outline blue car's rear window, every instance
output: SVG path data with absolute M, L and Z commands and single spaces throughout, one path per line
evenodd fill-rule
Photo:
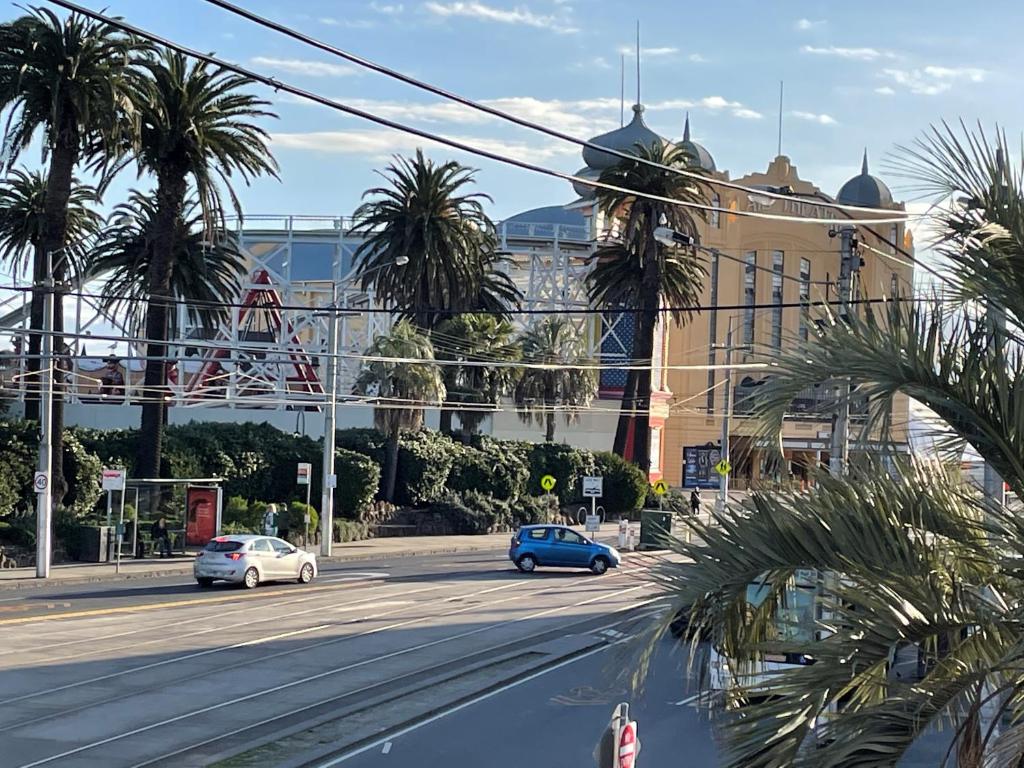
M 544 528 L 537 529 L 529 529 L 529 538 L 533 540 L 542 540 L 547 538 L 548 533 L 548 529 Z

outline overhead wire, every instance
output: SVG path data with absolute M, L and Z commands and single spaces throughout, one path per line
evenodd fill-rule
M 204 0 L 204 1 L 256 24 L 284 35 L 323 52 L 346 60 L 357 65 L 471 109 L 557 139 L 617 157 L 705 183 L 774 199 L 799 200 L 810 202 L 810 199 L 751 187 L 670 166 L 573 136 L 468 98 L 347 51 L 267 18 L 226 0 Z M 841 203 L 829 200 L 813 203 L 839 210 L 861 213 L 877 213 L 878 209 Z
M 141 28 L 67 0 L 48 0 L 57 5 L 193 58 L 235 73 L 279 91 L 284 91 L 341 112 L 399 131 L 498 162 L 570 182 L 680 207 L 735 216 L 796 223 L 837 225 L 842 220 L 808 217 L 797 217 L 743 210 L 737 210 L 665 197 L 573 175 L 521 160 L 398 122 L 297 87 L 209 54 L 205 54 Z M 860 224 L 903 223 L 914 216 L 907 214 L 897 217 L 873 217 L 865 220 L 849 219 L 846 223 Z

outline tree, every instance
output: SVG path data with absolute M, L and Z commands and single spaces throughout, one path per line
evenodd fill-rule
M 183 252 L 175 237 L 184 234 L 179 224 L 183 221 L 190 183 L 195 193 L 207 238 L 224 225 L 226 193 L 231 208 L 241 216 L 240 204 L 230 183 L 235 176 L 247 184 L 261 175 L 277 176 L 277 167 L 268 147 L 269 134 L 252 121 L 275 116 L 264 107 L 269 103 L 244 91 L 254 81 L 204 62 L 192 62 L 177 52 L 165 52 L 144 65 L 148 75 L 136 94 L 140 121 L 140 135 L 136 159 L 141 173 L 150 172 L 156 177 L 157 185 L 152 228 L 152 250 L 146 275 L 148 302 L 146 317 L 147 358 L 144 382 L 139 469 L 146 477 L 158 477 L 164 426 L 169 316 L 174 298 L 172 287 L 176 256 Z
M 1005 167 L 1006 138 L 999 134 L 994 147 L 981 131 L 960 133 L 945 125 L 923 136 L 895 165 L 924 191 L 951 203 L 937 218 L 941 236 L 936 248 L 950 263 L 947 281 L 953 299 L 893 300 L 880 307 L 854 310 L 793 351 L 774 353 L 775 376 L 761 388 L 755 405 L 764 437 L 778 437 L 784 415 L 798 390 L 839 377 L 850 377 L 872 406 L 863 433 L 889 437 L 895 397 L 909 395 L 932 409 L 944 426 L 943 441 L 953 461 L 901 459 L 892 446 L 879 458 L 860 457 L 847 477 L 820 476 L 813 494 L 754 494 L 744 507 L 717 514 L 713 527 L 691 520 L 699 542 L 677 545 L 692 561 L 677 564 L 666 574 L 680 604 L 690 606 L 691 626 L 700 626 L 732 659 L 755 658 L 769 652 L 810 654 L 816 663 L 770 677 L 771 698 L 744 706 L 741 716 L 726 719 L 727 766 L 893 766 L 922 735 L 942 722 L 953 729 L 951 750 L 961 768 L 1021 765 L 1024 760 L 1024 609 L 1018 596 L 1024 591 L 1020 554 L 1024 549 L 1024 519 L 1004 504 L 982 497 L 959 476 L 960 451 L 966 443 L 994 468 L 1018 498 L 1024 497 L 1024 369 L 1021 342 L 1024 317 L 1024 192 L 1021 169 Z M 778 610 L 784 585 L 800 569 L 814 569 L 824 589 L 826 639 L 786 639 Z M 924 655 L 921 678 L 900 679 L 890 663 L 901 648 Z M 747 585 L 761 579 L 769 585 L 767 600 L 755 611 L 746 606 Z M 740 678 L 739 697 L 764 695 L 766 684 Z
M 663 303 L 675 309 L 670 315 L 676 322 L 683 323 L 698 305 L 706 270 L 695 249 L 668 248 L 657 241 L 654 232 L 657 227 L 666 226 L 697 239 L 698 235 L 693 209 L 641 197 L 627 192 L 598 189 L 599 205 L 609 219 L 616 222 L 619 235 L 613 230 L 611 238 L 594 253 L 595 266 L 587 277 L 591 304 L 613 310 L 633 310 L 636 326 L 631 357 L 634 365 L 642 368 L 628 371 L 613 450 L 624 457 L 630 423 L 635 427 L 632 459 L 646 474 L 650 468 L 649 410 L 652 374 L 649 363 L 653 358 L 659 312 Z M 634 191 L 695 204 L 707 204 L 706 186 L 692 178 L 631 160 L 624 160 L 601 173 L 600 182 Z M 693 171 L 690 156 L 682 149 L 669 144 L 656 143 L 650 146 L 638 144 L 635 152 L 638 158 L 672 168 Z
M 188 320 L 208 332 L 215 331 L 229 316 L 228 304 L 238 298 L 240 281 L 246 270 L 245 258 L 233 236 L 219 231 L 210 241 L 204 232 L 202 216 L 197 200 L 190 198 L 186 202 L 173 236 L 174 251 L 168 291 L 176 303 L 184 301 Z M 150 299 L 148 276 L 153 257 L 156 204 L 151 193 L 132 191 L 128 201 L 115 207 L 102 240 L 89 256 L 88 275 L 105 279 L 102 306 L 105 311 L 126 319 L 130 327 L 141 330 L 145 324 L 145 310 Z M 171 312 L 167 325 L 171 334 L 179 335 L 178 312 Z
M 554 442 L 557 411 L 563 411 L 567 425 L 575 418 L 579 410 L 589 405 L 596 392 L 597 380 L 594 370 L 579 367 L 592 363 L 586 356 L 581 334 L 571 321 L 561 316 L 548 316 L 524 332 L 520 339 L 523 361 L 545 367 L 522 368 L 514 392 L 514 400 L 519 410 L 521 420 L 527 423 L 532 421 L 545 426 L 545 442 Z
M 63 248 L 69 243 L 69 207 L 72 196 L 75 167 L 83 162 L 104 176 L 120 156 L 125 140 L 134 130 L 130 115 L 138 62 L 146 48 L 113 26 L 74 14 L 63 20 L 47 9 L 32 9 L 29 14 L 0 26 L 0 109 L 7 113 L 3 135 L 3 161 L 7 170 L 38 134 L 42 135 L 43 160 L 48 162 L 40 237 L 33 270 L 34 283 L 39 286 L 47 270 L 47 255 L 53 259 L 52 276 L 59 292 L 54 302 L 54 349 L 62 347 L 63 309 L 60 291 L 69 269 Z M 62 456 L 63 398 L 57 397 L 53 402 L 51 441 L 53 456 Z M 55 461 L 51 483 L 57 503 L 67 491 L 59 461 Z M 29 337 L 29 371 L 39 370 L 40 336 L 35 332 Z M 28 402 L 26 415 L 38 420 L 38 399 Z M 41 307 L 42 296 L 36 290 L 32 300 Z M 41 308 L 32 318 L 41 320 Z
M 414 159 L 396 157 L 383 174 L 389 185 L 366 190 L 364 197 L 376 197 L 357 208 L 352 233 L 366 237 L 354 253 L 356 270 L 364 290 L 374 285 L 378 298 L 421 329 L 432 330 L 440 320 L 456 312 L 486 311 L 503 315 L 519 305 L 520 293 L 511 280 L 500 268 L 502 257 L 498 254 L 494 225 L 485 212 L 482 202 L 491 198 L 483 193 L 463 194 L 464 188 L 475 182 L 475 171 L 452 161 L 436 165 L 418 150 Z
M 515 378 L 515 369 L 508 364 L 519 358 L 519 348 L 513 341 L 513 327 L 510 322 L 492 315 L 466 313 L 443 320 L 435 329 L 431 336 L 437 359 L 454 362 L 472 363 L 463 365 L 445 365 L 442 370 L 447 394 L 445 406 L 441 413 L 441 431 L 449 435 L 452 431 L 452 414 L 458 412 L 463 442 L 468 443 L 471 436 L 476 433 L 487 414 L 487 407 L 496 408 L 502 396 L 511 392 Z M 471 406 L 466 409 L 459 409 L 459 405 Z M 496 363 L 492 367 L 485 363 Z
M 438 404 L 445 398 L 445 388 L 440 368 L 434 361 L 434 353 L 429 337 L 421 333 L 407 320 L 397 322 L 389 334 L 377 337 L 366 353 L 368 359 L 358 377 L 355 386 L 356 393 L 374 399 L 374 424 L 386 437 L 384 477 L 384 499 L 390 501 L 394 498 L 398 459 L 399 439 L 401 432 L 416 430 L 422 427 L 425 407 Z M 408 362 L 421 359 L 422 363 Z

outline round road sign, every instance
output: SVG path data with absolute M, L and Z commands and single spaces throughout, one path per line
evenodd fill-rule
M 623 726 L 620 733 L 618 756 L 618 764 L 619 768 L 634 768 L 637 747 L 636 728 L 636 721 L 630 721 Z
M 556 482 L 556 478 L 549 474 L 542 476 L 540 481 L 541 487 L 546 491 L 550 492 L 555 488 Z
M 48 474 L 44 472 L 36 472 L 34 476 L 34 488 L 37 493 L 41 493 L 45 492 L 48 486 Z

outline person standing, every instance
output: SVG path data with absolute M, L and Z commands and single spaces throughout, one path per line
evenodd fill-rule
M 171 557 L 171 550 L 170 533 L 165 518 L 161 515 L 158 520 L 151 526 L 151 534 L 155 548 L 159 550 L 161 558 L 167 557 Z
M 278 516 L 277 509 L 275 504 L 269 504 L 266 511 L 264 519 L 264 529 L 265 535 L 275 537 L 277 536 L 278 524 Z
M 690 502 L 691 514 L 695 517 L 699 515 L 701 502 L 699 491 L 700 490 L 695 488 L 691 491 L 690 498 Z

